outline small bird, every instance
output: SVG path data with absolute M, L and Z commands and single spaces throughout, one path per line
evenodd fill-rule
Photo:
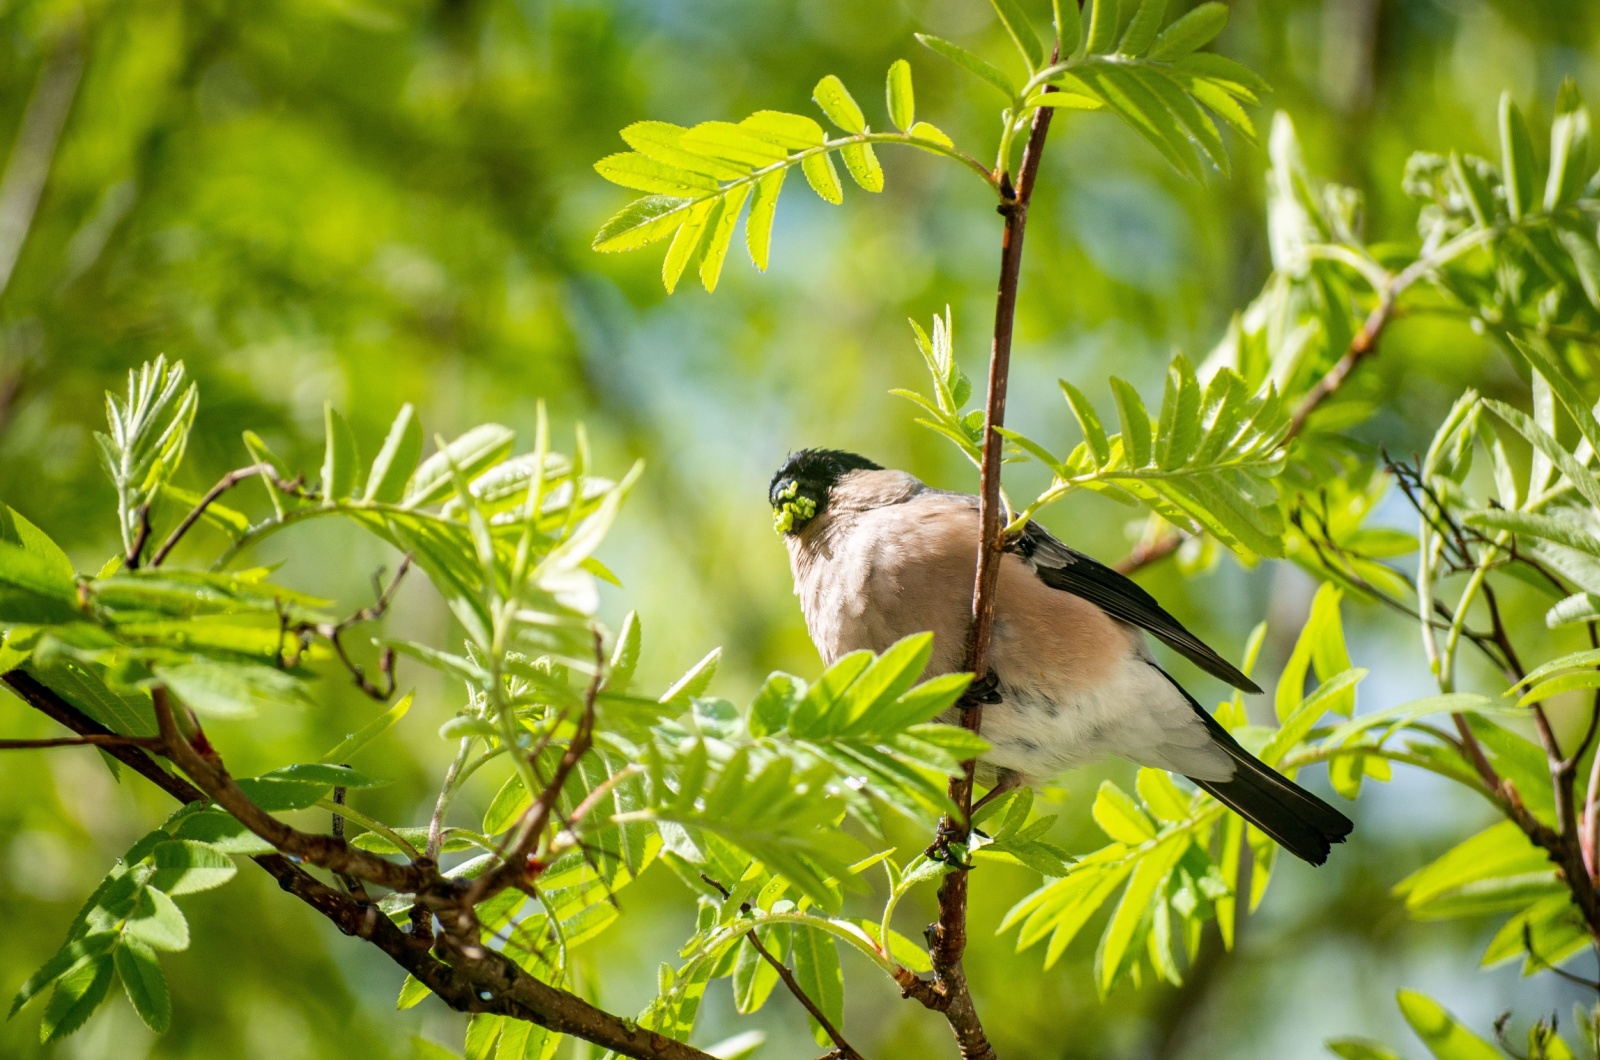
M 1185 628 L 1133 581 L 1066 545 L 1031 521 L 1005 545 L 998 580 L 989 672 L 974 688 L 986 702 L 981 731 L 992 747 L 983 761 L 996 780 L 994 793 L 1113 756 L 1187 777 L 1298 857 L 1317 866 L 1325 862 L 1332 843 L 1343 842 L 1354 826 L 1345 815 L 1252 756 L 1154 661 L 1144 638 L 1146 631 L 1207 672 L 1249 693 L 1262 689 Z M 973 496 L 930 488 L 913 476 L 839 450 L 809 449 L 791 454 L 772 478 L 768 492 L 776 529 L 786 540 L 795 586 L 811 637 L 826 665 L 855 650 L 883 651 L 905 636 L 931 630 L 934 645 L 926 676 L 961 670 L 968 640 L 979 528 L 978 500 Z

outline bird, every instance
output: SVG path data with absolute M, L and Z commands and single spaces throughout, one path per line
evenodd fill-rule
M 1353 830 L 1349 817 L 1254 757 L 1155 661 L 1146 639 L 1147 632 L 1206 672 L 1248 693 L 1262 692 L 1256 683 L 1195 636 L 1134 581 L 1070 547 L 1031 520 L 1004 543 L 997 585 L 989 669 L 968 692 L 986 702 L 981 732 L 991 747 L 980 762 L 980 776 L 995 779 L 991 796 L 1023 783 L 1039 786 L 1062 772 L 1114 757 L 1185 776 L 1297 857 L 1318 866 Z M 923 676 L 962 671 L 968 641 L 980 527 L 977 497 L 929 487 L 915 477 L 847 451 L 805 448 L 786 457 L 767 489 L 776 530 L 784 539 L 807 630 L 826 666 L 859 649 L 881 653 L 906 636 L 931 631 L 933 649 Z M 954 721 L 959 711 L 952 707 L 939 720 Z

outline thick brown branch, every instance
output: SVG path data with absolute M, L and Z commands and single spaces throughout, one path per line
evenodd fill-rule
M 531 977 L 505 955 L 489 949 L 472 961 L 448 951 L 444 961 L 400 930 L 374 904 L 343 893 L 321 882 L 280 854 L 253 857 L 254 862 L 278 881 L 280 886 L 335 924 L 344 933 L 371 942 L 457 1011 L 506 1015 L 589 1041 L 637 1060 L 713 1060 L 707 1053 L 599 1009 L 576 996 Z M 77 710 L 31 676 L 19 670 L 6 673 L 3 679 L 26 703 L 81 735 L 115 735 Z M 141 749 L 124 744 L 110 744 L 105 750 L 182 803 L 206 801 L 205 793 L 168 772 Z
M 298 831 L 260 808 L 240 789 L 215 753 L 203 753 L 180 731 L 165 689 L 155 688 L 152 693 L 156 716 L 167 756 L 213 801 L 231 814 L 249 830 L 283 852 L 333 872 L 355 876 L 395 891 L 417 893 L 453 906 L 460 899 L 460 886 L 440 875 L 435 866 L 427 862 L 395 863 L 354 847 L 341 838 Z

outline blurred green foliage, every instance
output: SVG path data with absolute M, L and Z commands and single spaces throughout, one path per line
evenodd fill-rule
M 204 391 L 182 485 L 197 491 L 247 460 L 238 431 L 252 426 L 295 467 L 319 465 L 324 400 L 352 410 L 360 450 L 376 452 L 393 409 L 411 400 L 431 433 L 495 419 L 531 435 L 537 400 L 547 401 L 559 427 L 585 420 L 601 466 L 649 465 L 607 553 L 651 635 L 643 672 L 669 680 L 715 643 L 725 646 L 720 691 L 738 699 L 771 667 L 817 672 L 763 501 L 768 472 L 788 449 L 816 443 L 854 448 L 951 488 L 971 488 L 969 472 L 886 394 L 921 371 L 902 321 L 947 304 L 973 324 L 991 312 L 998 226 L 969 175 L 914 152 L 885 153 L 889 190 L 872 201 L 850 193 L 839 211 L 795 194 L 780 209 L 771 275 L 731 255 L 715 303 L 688 285 L 668 302 L 653 254 L 600 258 L 588 248 L 596 227 L 625 201 L 590 165 L 623 147 L 613 131 L 644 117 L 688 123 L 795 105 L 828 70 L 852 85 L 877 84 L 893 59 L 914 63 L 918 114 L 966 143 L 993 126 L 955 69 L 913 46 L 912 32 L 929 31 L 997 56 L 1011 47 L 986 4 L 975 1 L 508 0 L 69 3 L 0 5 L 0 266 L 0 436 L 0 493 L 92 570 L 122 546 L 91 435 L 127 369 L 159 353 L 184 360 Z M 1284 866 L 1280 892 L 1227 956 L 1214 945 L 1183 986 L 1093 997 L 1087 952 L 1043 972 L 989 932 L 1032 881 L 992 868 L 977 887 L 970 972 L 997 1046 L 1006 1057 L 1270 1057 L 1310 1054 L 1325 1033 L 1401 1037 L 1393 990 L 1422 987 L 1481 1031 L 1501 1007 L 1533 1014 L 1568 1000 L 1546 980 L 1519 990 L 1514 972 L 1475 977 L 1485 928 L 1408 925 L 1389 887 L 1454 840 L 1444 788 L 1414 780 L 1363 805 L 1363 839 L 1323 872 Z M 1600 9 L 1585 0 L 1254 0 L 1239 3 L 1218 48 L 1263 72 L 1296 122 L 1314 171 L 1367 192 L 1369 238 L 1412 238 L 1415 210 L 1399 187 L 1405 160 L 1416 149 L 1495 154 L 1495 99 L 1507 88 L 1542 128 L 1564 75 L 1600 98 Z M 1073 379 L 1102 407 L 1113 370 L 1153 393 L 1174 347 L 1202 356 L 1267 274 L 1261 151 L 1237 144 L 1233 177 L 1190 184 L 1106 116 L 1067 114 L 1052 136 L 1025 265 L 1016 376 Z M 197 945 L 169 962 L 174 1031 L 153 1040 L 119 1000 L 76 1038 L 43 1050 L 28 1019 L 0 1025 L 0 1056 L 412 1057 L 414 1032 L 457 1047 L 462 1019 L 433 1004 L 394 1014 L 399 974 L 244 871 L 227 892 L 188 900 Z M 90 880 L 169 811 L 157 794 L 128 781 L 117 789 L 91 751 L 9 754 L 0 770 L 0 995 L 51 954 Z M 1465 385 L 1491 395 L 1525 393 L 1504 357 L 1460 322 L 1419 317 L 1398 322 L 1353 386 L 1383 403 L 1366 432 L 1401 452 L 1420 448 Z M 1311 593 L 1290 571 L 1246 573 L 1227 565 L 1190 583 L 1159 567 L 1145 581 L 1207 640 L 1235 650 L 1263 612 L 1281 639 L 1297 629 Z M 392 820 L 425 815 L 408 802 L 449 753 L 431 732 L 459 706 L 417 667 L 418 706 L 385 741 L 398 782 L 373 797 Z M 636 1011 L 654 993 L 654 962 L 693 927 L 638 918 L 589 957 L 594 990 L 615 1010 Z M 856 1042 L 872 1056 L 947 1048 L 944 1028 L 876 983 L 849 998 Z M 241 775 L 339 740 L 360 706 L 354 689 L 334 710 L 275 717 L 229 754 Z M 382 555 L 352 534 L 312 527 L 317 566 L 280 572 L 288 585 L 343 579 L 343 604 L 361 605 Z M 1385 644 L 1393 625 L 1357 610 L 1351 654 L 1373 668 L 1380 702 L 1400 701 L 1426 686 L 1419 662 Z M 1107 560 L 1127 549 L 1125 510 L 1081 498 L 1045 520 Z M 1016 388 L 1010 422 L 1044 439 L 1062 415 L 1049 388 Z M 437 640 L 448 620 L 422 586 L 410 586 L 396 636 Z M 795 1007 L 776 1002 L 762 1011 L 778 1056 L 813 1048 Z M 1068 777 L 1062 839 L 1092 836 L 1087 805 L 1101 774 Z M 5 700 L 6 735 L 46 735 L 47 723 Z M 705 1041 L 732 1027 L 732 999 L 712 992 Z M 679 883 L 657 872 L 629 891 L 636 910 Z M 975 372 L 986 344 L 969 324 L 956 354 Z M 1263 656 L 1276 667 L 1290 649 L 1280 638 Z

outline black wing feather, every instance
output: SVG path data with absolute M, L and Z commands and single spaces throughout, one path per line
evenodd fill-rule
M 1129 578 L 1062 543 L 1032 521 L 1007 547 L 1029 563 L 1045 585 L 1085 598 L 1116 618 L 1144 629 L 1208 673 L 1246 692 L 1261 693 L 1259 686 L 1183 626 L 1148 593 Z

